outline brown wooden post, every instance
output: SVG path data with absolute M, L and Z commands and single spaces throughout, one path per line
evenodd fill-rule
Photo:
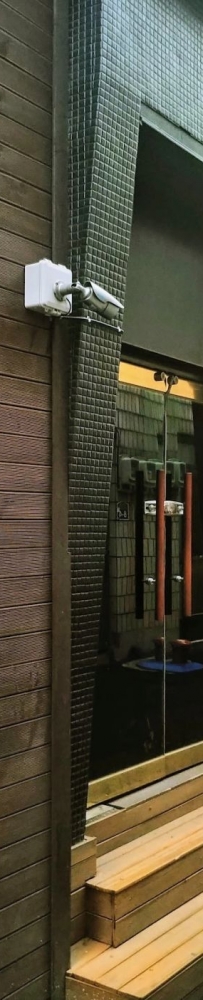
M 165 528 L 166 532 L 165 541 L 165 553 L 166 551 L 165 560 L 165 615 L 172 615 L 172 517 L 168 516 L 165 521 Z M 166 477 L 166 496 L 167 500 L 172 500 L 172 477 L 169 472 Z
M 53 380 L 52 384 L 53 416 L 52 460 L 53 464 L 52 487 L 52 715 L 52 868 L 51 891 L 51 918 L 52 930 L 51 953 L 52 983 L 52 1000 L 64 998 L 64 977 L 69 964 L 70 932 L 70 557 L 68 551 L 68 515 L 67 468 L 66 399 L 64 369 L 64 341 L 65 329 L 56 325 L 53 336 Z
M 140 469 L 136 474 L 135 514 L 135 580 L 136 584 L 135 591 L 135 613 L 137 619 L 143 619 L 144 613 L 144 473 Z
M 70 853 L 71 831 L 70 800 L 70 642 L 71 632 L 70 609 L 70 558 L 68 548 L 68 459 L 67 436 L 67 381 L 68 325 L 66 321 L 53 324 L 52 379 L 52 590 L 53 609 L 52 614 L 52 864 L 51 887 L 51 1000 L 65 1000 L 65 974 L 69 966 L 70 956 Z M 68 112 L 67 91 L 68 69 L 68 0 L 54 0 L 53 77 L 53 208 L 52 216 L 53 234 L 52 250 L 53 260 L 67 265 L 68 251 L 68 171 L 67 130 Z

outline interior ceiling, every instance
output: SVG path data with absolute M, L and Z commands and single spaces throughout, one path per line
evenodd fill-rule
M 142 124 L 140 131 L 136 176 L 133 219 L 127 281 L 124 320 L 124 341 L 135 346 L 197 365 L 202 365 L 203 353 L 203 214 L 202 201 L 203 179 L 203 163 L 149 126 Z
M 145 215 L 164 229 L 171 230 L 181 237 L 188 235 L 191 240 L 203 234 L 202 187 L 203 183 L 203 163 L 168 139 L 146 125 L 141 124 L 137 164 L 134 206 L 135 215 Z

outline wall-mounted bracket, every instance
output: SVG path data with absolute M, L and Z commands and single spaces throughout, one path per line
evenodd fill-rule
M 180 502 L 169 500 L 165 500 L 164 505 L 164 512 L 165 516 L 183 516 L 184 512 L 184 504 Z M 156 501 L 152 500 L 146 500 L 144 506 L 144 511 L 145 515 L 156 516 Z

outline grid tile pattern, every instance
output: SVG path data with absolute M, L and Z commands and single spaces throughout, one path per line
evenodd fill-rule
M 72 0 L 70 23 L 71 50 L 69 71 L 71 115 L 69 125 L 70 163 L 69 188 L 71 195 L 70 230 L 71 261 L 75 278 L 92 276 L 124 300 L 132 212 L 141 98 L 146 103 L 202 141 L 203 132 L 202 71 L 203 12 L 201 0 L 128 0 L 123 5 L 121 0 Z M 71 363 L 70 408 L 70 529 L 73 583 L 72 606 L 72 793 L 72 837 L 74 842 L 82 837 L 84 829 L 91 727 L 92 699 L 97 649 L 99 616 L 100 611 L 113 445 L 116 380 L 120 344 L 116 335 L 107 332 L 104 346 L 102 328 L 89 329 L 83 324 L 76 334 L 74 326 L 74 356 Z M 132 608 L 133 592 L 124 595 L 120 579 L 116 615 L 133 616 Z M 118 555 L 118 559 L 133 559 L 128 549 Z M 128 611 L 122 604 L 128 597 Z M 110 517 L 110 536 L 114 523 Z M 151 550 L 148 559 L 154 558 Z
M 70 240 L 74 276 L 82 278 L 90 276 L 124 300 L 127 264 L 130 237 L 141 96 L 141 48 L 136 28 L 140 3 L 126 0 L 125 8 L 120 0 L 78 1 L 72 5 L 71 26 L 72 47 L 71 56 L 71 106 L 72 110 L 70 172 L 71 202 Z M 120 334 L 100 326 L 90 327 L 81 320 L 76 333 L 74 324 L 72 336 L 69 400 L 70 406 L 69 479 L 70 501 L 70 543 L 72 558 L 72 843 L 84 836 L 95 666 L 97 654 L 110 488 L 116 405 L 117 376 L 120 351 Z
M 167 118 L 187 131 L 199 141 L 203 142 L 203 104 L 202 81 L 203 46 L 203 8 L 201 0 L 147 0 L 143 6 L 143 50 L 142 101 L 147 104 Z

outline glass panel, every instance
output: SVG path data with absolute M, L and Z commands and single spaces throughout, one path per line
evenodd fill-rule
M 90 773 L 90 780 L 124 769 L 203 739 L 202 697 L 203 693 L 203 386 L 145 369 L 124 362 L 120 364 L 115 441 L 109 512 L 109 523 L 104 578 L 98 663 L 96 677 Z M 164 518 L 159 519 L 157 509 L 163 514 L 163 470 L 166 475 Z M 163 575 L 164 579 L 164 609 L 163 604 Z M 163 613 L 160 619 L 160 600 Z
M 171 494 L 174 500 L 178 500 L 184 504 L 184 514 L 171 517 L 171 566 L 167 569 L 172 578 L 172 603 L 171 612 L 166 618 L 167 659 L 166 668 L 166 751 L 203 740 L 203 715 L 202 711 L 203 689 L 203 423 L 202 388 L 193 386 L 191 399 L 174 398 L 172 393 L 167 399 L 167 426 L 168 430 L 167 459 L 171 475 Z
M 165 700 L 164 679 L 164 616 L 157 622 L 155 608 L 159 596 L 156 590 L 156 519 L 157 475 L 164 470 L 164 384 L 155 381 L 154 374 L 128 365 L 120 369 L 117 405 L 117 416 L 109 514 L 109 525 L 104 580 L 100 635 L 100 646 L 96 677 L 90 775 L 90 780 L 148 760 L 163 753 L 165 746 L 164 704 Z M 163 481 L 159 478 L 160 504 Z M 158 555 L 163 559 L 163 545 Z

